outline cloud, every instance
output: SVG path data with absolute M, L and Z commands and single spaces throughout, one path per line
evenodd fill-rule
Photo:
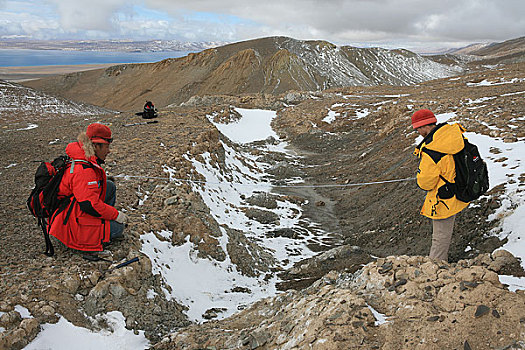
M 91 0 L 87 1 L 65 0 L 48 0 L 51 4 L 55 5 L 60 18 L 60 22 L 64 30 L 74 32 L 80 30 L 108 31 L 113 29 L 111 20 L 116 14 L 120 10 L 130 6 L 134 2 L 123 0 Z
M 284 34 L 295 33 L 304 38 L 314 34 L 340 42 L 351 41 L 360 41 L 379 37 L 385 40 L 413 37 L 419 40 L 438 41 L 507 39 L 525 34 L 525 23 L 522 15 L 525 11 L 525 2 L 521 0 L 449 0 L 431 1 L 409 0 L 281 0 L 249 1 L 225 0 L 221 1 L 209 0 L 195 0 L 190 2 L 181 0 L 146 0 L 146 4 L 153 8 L 163 9 L 170 13 L 175 14 L 182 8 L 189 10 L 221 13 L 249 20 L 259 24 L 263 28 L 270 28 Z
M 235 41 L 274 35 L 282 35 L 302 39 L 322 39 L 338 44 L 370 43 L 385 46 L 403 45 L 407 47 L 428 43 L 447 45 L 486 41 L 501 41 L 521 36 L 525 33 L 525 0 L 448 0 L 432 1 L 410 0 L 247 0 L 90 0 L 46 0 L 35 2 L 28 0 L 0 0 L 8 10 L 0 14 L 0 33 L 21 31 L 27 34 L 54 36 L 50 28 L 55 28 L 54 37 L 85 38 L 97 38 L 168 39 L 196 41 Z M 34 21 L 32 27 L 21 15 L 25 11 Z M 40 12 L 36 13 L 35 7 L 40 7 Z
M 42 39 L 46 39 L 52 36 L 60 35 L 62 31 L 59 24 L 56 20 L 43 18 L 27 13 L 13 13 L 0 11 L 0 38 L 19 38 Z

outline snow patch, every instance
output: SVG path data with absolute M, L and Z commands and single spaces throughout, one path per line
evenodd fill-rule
M 20 305 L 16 305 L 14 308 L 14 310 L 18 312 L 21 316 L 23 318 L 33 318 L 33 317 L 28 309 Z
M 28 126 L 24 128 L 15 129 L 18 131 L 29 130 L 37 128 L 39 126 L 36 124 L 28 124 Z
M 56 324 L 43 324 L 41 332 L 37 336 L 24 350 L 40 350 L 45 349 L 62 350 L 67 350 L 74 349 L 79 350 L 102 349 L 109 350 L 132 349 L 143 349 L 147 348 L 151 345 L 144 335 L 144 331 L 139 331 L 137 336 L 132 331 L 125 328 L 125 319 L 121 312 L 117 311 L 113 311 L 103 315 L 99 315 L 97 319 L 106 321 L 110 329 L 96 332 L 80 327 L 74 325 L 61 316 L 59 320 Z
M 374 323 L 375 326 L 379 326 L 383 324 L 389 323 L 388 319 L 385 315 L 380 313 L 372 307 L 371 306 L 367 304 L 368 309 L 369 308 L 376 320 Z
M 368 109 L 366 107 L 365 109 L 356 111 L 356 115 L 355 119 L 359 119 L 367 117 L 370 113 Z
M 234 142 L 241 144 L 243 144 L 266 139 L 269 137 L 279 138 L 270 125 L 272 120 L 276 117 L 276 112 L 272 111 L 256 109 L 252 109 L 234 108 L 242 117 L 238 121 L 226 124 L 220 123 L 215 123 L 213 120 L 213 116 L 208 115 L 207 117 L 217 128 L 220 132 Z
M 174 246 L 168 241 L 160 241 L 153 232 L 142 234 L 141 239 L 143 243 L 141 251 L 147 255 L 152 262 L 152 270 L 154 274 L 159 274 L 166 285 L 170 286 L 171 292 L 165 287 L 163 291 L 168 300 L 174 299 L 189 308 L 187 315 L 192 321 L 204 322 L 203 314 L 209 309 L 214 308 L 225 309 L 219 318 L 227 317 L 238 311 L 239 306 L 257 301 L 261 298 L 277 293 L 273 282 L 262 283 L 257 279 L 242 275 L 231 262 L 229 258 L 222 262 L 198 257 L 198 252 L 194 244 L 187 240 L 182 246 Z M 242 286 L 250 289 L 251 293 L 237 293 L 231 291 L 234 286 Z
M 500 238 L 507 238 L 508 242 L 500 248 L 507 250 L 517 257 L 521 258 L 521 264 L 525 269 L 525 193 L 520 189 L 518 177 L 525 172 L 525 142 L 506 143 L 501 139 L 473 133 L 465 133 L 465 136 L 473 143 L 477 145 L 480 152 L 487 164 L 491 189 L 502 184 L 505 186 L 505 193 L 501 196 L 502 204 L 493 214 L 489 216 L 488 220 L 503 219 L 500 227 L 495 230 L 501 229 Z M 503 153 L 495 154 L 490 151 L 498 149 Z M 498 161 L 503 157 L 507 158 L 504 162 Z
M 246 199 L 257 193 L 271 193 L 272 187 L 265 172 L 269 169 L 270 165 L 260 161 L 261 151 L 256 155 L 242 151 L 221 141 L 225 156 L 219 160 L 215 155 L 208 152 L 195 156 L 185 155 L 186 159 L 192 163 L 195 174 L 199 175 L 199 181 L 190 181 L 193 191 L 199 194 L 220 227 L 219 245 L 226 254 L 229 238 L 227 229 L 242 231 L 247 239 L 254 242 L 261 248 L 274 257 L 278 265 L 284 268 L 292 266 L 296 261 L 309 257 L 314 254 L 306 244 L 314 242 L 320 244 L 329 235 L 307 219 L 302 218 L 302 212 L 300 204 L 288 202 L 276 195 L 277 208 L 271 209 L 263 209 L 275 213 L 279 218 L 278 223 L 261 223 L 247 216 L 245 210 L 250 208 L 261 209 L 248 203 Z M 141 235 L 142 250 L 152 261 L 154 274 L 159 274 L 164 283 L 163 291 L 167 299 L 175 299 L 189 308 L 188 317 L 196 322 L 204 321 L 203 313 L 212 308 L 222 311 L 217 314 L 218 319 L 230 316 L 240 308 L 261 298 L 276 294 L 276 277 L 265 280 L 265 272 L 256 277 L 243 276 L 227 255 L 225 261 L 217 261 L 210 258 L 198 257 L 195 245 L 187 239 L 185 243 L 179 246 L 173 246 L 171 242 L 172 231 L 148 232 Z M 234 123 L 235 127 L 228 129 L 221 129 L 225 125 L 216 124 L 220 131 L 228 132 L 232 139 L 244 143 L 264 139 L 270 134 L 266 131 L 255 137 L 237 138 L 237 134 L 253 129 L 249 124 L 243 124 L 242 119 L 253 120 L 259 128 L 268 130 L 275 113 L 270 111 L 259 111 L 246 119 L 246 111 L 238 109 L 242 116 L 240 123 Z M 280 229 L 297 229 L 301 234 L 301 239 L 282 237 L 274 237 L 268 233 Z M 186 180 L 175 178 L 176 170 L 165 165 L 164 170 L 175 183 Z M 267 128 L 260 125 L 258 120 L 260 115 L 266 115 Z M 249 290 L 249 292 L 231 292 L 236 287 L 242 287 L 236 290 Z M 257 146 L 264 154 L 266 146 Z
M 149 289 L 147 292 L 147 296 L 146 294 L 147 299 L 153 299 L 158 295 L 153 289 Z
M 329 109 L 328 114 L 324 119 L 323 117 L 322 121 L 327 123 L 330 124 L 336 120 L 336 118 L 337 112 L 333 111 L 334 110 L 330 110 Z
M 512 79 L 507 81 L 503 78 L 499 78 L 499 80 L 495 81 L 490 81 L 486 79 L 480 82 L 476 83 L 466 83 L 467 86 L 472 87 L 487 86 L 491 86 L 507 84 L 512 84 L 519 83 L 525 81 L 525 79 L 515 78 Z
M 508 285 L 508 289 L 513 292 L 515 292 L 518 290 L 525 290 L 525 277 L 519 277 L 504 275 L 499 275 L 499 279 L 502 284 L 504 284 Z

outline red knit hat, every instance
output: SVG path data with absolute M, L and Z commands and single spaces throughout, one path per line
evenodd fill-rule
M 103 143 L 110 144 L 113 140 L 111 131 L 109 127 L 105 125 L 98 123 L 93 123 L 88 126 L 86 133 L 90 140 L 94 143 Z
M 437 120 L 433 112 L 427 109 L 421 109 L 417 111 L 412 115 L 412 125 L 414 129 L 430 124 L 438 123 L 437 122 Z

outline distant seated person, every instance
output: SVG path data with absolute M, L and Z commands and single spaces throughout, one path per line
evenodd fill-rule
M 144 106 L 144 110 L 142 116 L 145 119 L 150 119 L 155 118 L 157 117 L 156 110 L 154 107 L 153 103 L 150 101 L 146 101 L 146 103 Z
M 68 206 L 60 206 L 50 219 L 48 232 L 67 246 L 80 251 L 103 251 L 103 244 L 122 237 L 127 218 L 125 214 L 114 207 L 116 199 L 116 185 L 111 181 L 107 180 L 105 170 L 101 167 L 110 151 L 110 145 L 113 140 L 110 128 L 104 124 L 95 123 L 88 126 L 87 131 L 79 134 L 77 142 L 70 143 L 66 148 L 66 153 L 72 160 L 65 172 L 61 181 L 58 194 L 59 198 L 69 198 Z

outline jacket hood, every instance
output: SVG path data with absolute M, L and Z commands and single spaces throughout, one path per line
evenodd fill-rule
M 81 143 L 78 140 L 77 142 L 73 142 L 69 144 L 66 148 L 66 154 L 71 158 L 77 160 L 86 160 L 91 162 L 97 164 L 95 156 L 90 157 L 86 157 L 86 155 Z
M 464 148 L 464 143 L 463 134 L 466 130 L 459 124 L 450 124 L 444 123 L 436 126 L 436 128 L 428 135 L 424 139 L 416 149 L 415 154 L 419 155 L 420 151 L 424 148 L 446 154 L 456 154 Z

